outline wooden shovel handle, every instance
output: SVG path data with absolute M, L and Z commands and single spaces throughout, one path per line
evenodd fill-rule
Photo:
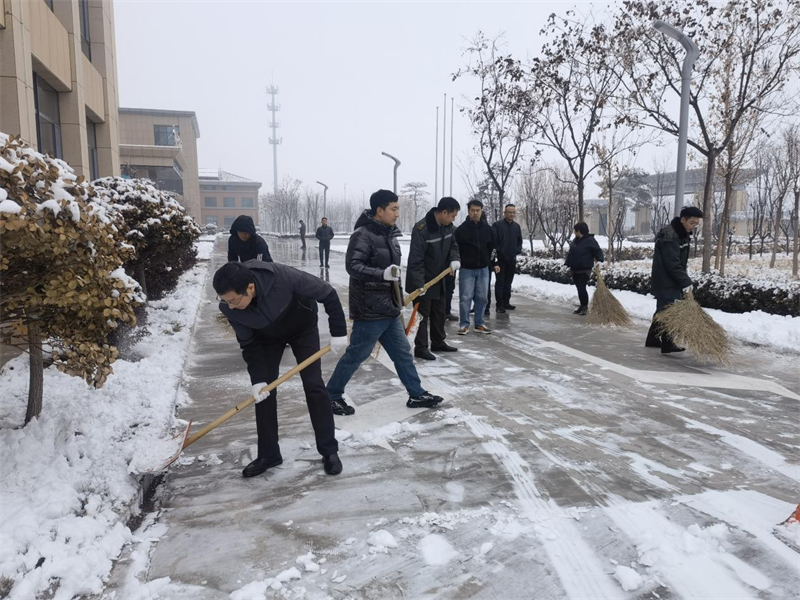
M 404 306 L 403 301 L 402 292 L 399 281 L 393 282 L 393 286 L 397 301 L 400 308 L 400 313 L 401 323 L 405 331 L 406 325 L 405 320 L 403 315 L 402 308 Z
M 447 275 L 453 273 L 452 269 L 449 267 L 430 281 L 425 284 L 422 288 L 418 289 L 406 296 L 404 303 L 406 306 L 410 304 L 418 297 L 427 291 L 431 287 L 437 283 Z
M 251 405 L 255 402 L 255 398 L 251 396 L 231 409 L 211 423 L 207 425 L 187 439 L 183 445 L 184 449 L 235 415 Z M 261 392 L 270 392 L 319 359 L 331 350 L 330 344 L 320 350 L 262 389 Z

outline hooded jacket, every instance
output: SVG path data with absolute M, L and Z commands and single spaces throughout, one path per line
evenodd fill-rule
M 455 228 L 452 224 L 447 226 L 440 226 L 435 217 L 435 209 L 432 208 L 421 221 L 415 225 L 412 233 L 409 256 L 406 271 L 406 291 L 410 293 L 423 287 L 425 283 L 433 279 L 448 267 L 452 261 L 460 261 L 460 252 L 454 236 Z M 444 281 L 440 280 L 436 285 L 431 287 L 426 293 L 425 298 L 436 300 L 444 297 L 445 289 Z
M 375 220 L 369 210 L 365 210 L 356 222 L 347 250 L 345 263 L 347 272 L 350 276 L 349 291 L 349 307 L 350 317 L 355 321 L 365 321 L 395 318 L 401 313 L 393 283 L 385 280 L 383 276 L 385 269 L 391 265 L 401 265 L 401 250 L 398 239 L 402 234 L 396 226 L 387 226 Z
M 594 266 L 594 261 L 604 262 L 604 255 L 600 247 L 593 234 L 587 234 L 575 239 L 572 242 L 565 261 L 565 265 L 574 273 L 590 273 Z
M 656 237 L 651 276 L 651 293 L 657 298 L 671 300 L 680 299 L 683 289 L 692 285 L 692 281 L 687 272 L 687 268 L 690 248 L 691 233 L 686 231 L 681 222 L 680 217 L 676 217 L 660 231 Z
M 230 230 L 230 237 L 228 241 L 228 262 L 246 262 L 250 260 L 261 260 L 265 262 L 272 262 L 267 243 L 256 232 L 255 226 L 252 217 L 245 215 L 241 215 L 235 219 Z M 249 233 L 251 237 L 246 241 L 242 241 L 237 234 L 238 232 Z
M 461 268 L 472 270 L 487 268 L 493 264 L 492 254 L 496 247 L 496 238 L 495 233 L 483 216 L 477 223 L 468 218 L 456 229 L 455 238 L 457 242 L 461 259 Z

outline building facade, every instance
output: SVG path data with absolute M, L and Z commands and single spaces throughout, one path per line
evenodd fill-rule
M 236 218 L 241 215 L 251 216 L 258 227 L 259 226 L 258 211 L 258 193 L 262 184 L 222 170 L 202 169 L 200 173 L 200 192 L 202 199 L 202 216 L 200 222 L 206 224 L 213 224 L 224 229 L 228 229 Z
M 120 152 L 121 172 L 124 177 L 151 179 L 161 189 L 174 192 L 181 196 L 181 202 L 196 221 L 201 222 L 201 207 L 199 178 L 197 140 L 200 136 L 199 126 L 195 113 L 191 111 L 175 111 L 155 109 L 119 108 L 120 128 Z
M 20 137 L 41 152 L 63 159 L 79 174 L 89 179 L 120 174 L 118 120 L 118 96 L 113 4 L 112 0 L 5 0 L 0 9 L 0 131 Z

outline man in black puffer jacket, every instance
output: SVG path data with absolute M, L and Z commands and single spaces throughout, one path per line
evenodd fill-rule
M 651 276 L 651 292 L 657 301 L 656 315 L 692 289 L 692 281 L 687 272 L 688 261 L 692 234 L 703 217 L 703 212 L 697 207 L 687 206 L 682 209 L 679 217 L 675 217 L 670 224 L 664 227 L 656 237 Z M 647 336 L 646 347 L 660 347 L 663 353 L 682 352 L 683 348 L 677 346 L 669 336 L 660 332 L 655 322 L 653 322 Z
M 316 232 L 316 237 L 319 241 L 320 267 L 329 268 L 330 245 L 334 235 L 333 229 L 328 224 L 328 218 L 323 217 L 321 221 L 321 225 Z
M 582 221 L 574 225 L 574 237 L 564 264 L 571 270 L 572 276 L 578 292 L 580 306 L 572 314 L 586 315 L 588 311 L 588 293 L 586 287 L 589 281 L 595 260 L 599 262 L 604 262 L 604 255 L 593 235 L 589 233 L 588 225 Z
M 459 278 L 459 335 L 468 335 L 470 320 L 470 309 L 474 300 L 475 320 L 474 332 L 490 335 L 491 330 L 484 325 L 485 309 L 488 302 L 490 267 L 497 273 L 501 268 L 495 264 L 493 256 L 496 246 L 495 233 L 486 220 L 482 202 L 472 199 L 468 204 L 468 218 L 457 228 L 455 236 L 459 249 L 461 261 L 461 268 Z
M 369 356 L 377 342 L 381 343 L 396 367 L 397 374 L 409 394 L 407 406 L 413 408 L 434 406 L 443 401 L 441 397 L 431 395 L 422 388 L 400 317 L 400 299 L 401 251 L 397 237 L 402 235 L 395 225 L 399 212 L 398 198 L 392 191 L 380 190 L 371 195 L 369 208 L 357 220 L 346 254 L 346 270 L 350 276 L 349 293 L 350 316 L 354 323 L 349 345 L 344 355 L 338 363 L 327 385 L 333 412 L 337 415 L 351 415 L 356 411 L 343 400 L 345 387 L 358 368 Z
M 257 235 L 253 219 L 249 216 L 245 215 L 240 215 L 233 223 L 230 230 L 230 237 L 228 241 L 228 262 L 246 262 L 250 260 L 260 260 L 266 262 L 272 262 L 268 246 L 264 239 Z

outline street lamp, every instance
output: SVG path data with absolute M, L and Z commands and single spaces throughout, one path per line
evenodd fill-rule
M 316 183 L 322 186 L 323 186 L 324 190 L 323 195 L 323 216 L 327 217 L 326 204 L 327 191 L 328 187 L 327 185 L 319 181 L 316 181 Z
M 394 161 L 393 180 L 393 192 L 397 195 L 397 174 L 398 168 L 401 163 L 397 158 L 385 152 L 381 152 L 381 154 L 389 158 Z
M 683 203 L 686 162 L 686 155 L 688 132 L 688 114 L 690 95 L 690 86 L 692 67 L 699 55 L 699 50 L 696 44 L 687 36 L 683 32 L 661 20 L 655 20 L 652 26 L 655 30 L 677 41 L 682 45 L 686 52 L 681 72 L 681 93 L 679 131 L 675 197 L 673 217 L 679 216 Z

